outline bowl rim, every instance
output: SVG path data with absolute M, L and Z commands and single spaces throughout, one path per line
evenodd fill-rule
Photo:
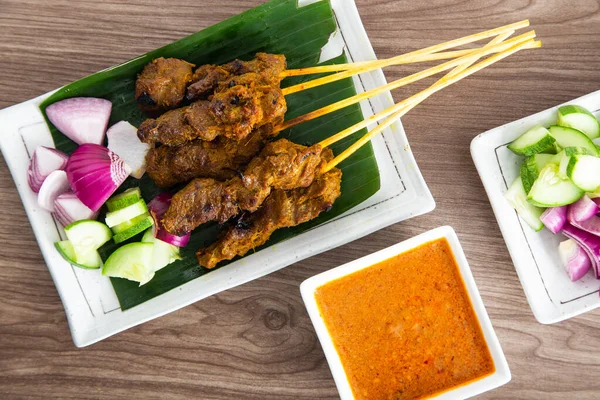
M 320 314 L 314 294 L 317 288 L 331 281 L 369 267 L 375 264 L 412 249 L 428 242 L 443 238 L 447 239 L 455 258 L 477 318 L 479 322 L 495 366 L 495 372 L 485 377 L 440 393 L 432 398 L 440 400 L 471 397 L 496 388 L 505 384 L 511 380 L 511 375 L 509 367 L 480 295 L 464 252 L 454 229 L 449 226 L 442 226 L 423 233 L 379 251 L 321 273 L 305 280 L 300 286 L 300 291 L 307 310 L 324 352 L 340 396 L 342 400 L 354 398 L 340 358 L 334 346 L 333 341 Z

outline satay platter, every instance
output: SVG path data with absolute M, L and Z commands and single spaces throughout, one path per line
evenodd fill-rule
M 515 31 L 528 25 L 526 20 L 385 60 L 377 60 L 352 0 L 302 2 L 275 0 L 135 59 L 100 72 L 29 101 L 0 111 L 0 146 L 12 174 L 43 255 L 65 307 L 74 343 L 82 348 L 118 332 L 361 237 L 389 225 L 431 211 L 436 205 L 417 167 L 399 118 L 436 92 L 520 50 L 540 47 L 532 31 L 510 38 Z M 439 61 L 443 63 L 388 84 L 381 69 L 387 65 Z M 447 74 L 423 91 L 395 104 L 389 91 L 442 72 Z M 490 38 L 481 48 L 453 49 L 459 46 Z M 290 36 L 305 44 L 291 43 Z

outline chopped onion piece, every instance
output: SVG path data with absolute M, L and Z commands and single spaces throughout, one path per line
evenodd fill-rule
M 108 148 L 124 160 L 132 169 L 131 175 L 139 180 L 146 171 L 146 155 L 151 147 L 149 144 L 141 142 L 137 135 L 137 128 L 126 121 L 120 121 L 109 128 L 107 132 L 108 144 Z
M 85 205 L 96 213 L 104 203 L 125 180 L 131 171 L 128 165 L 119 157 L 107 148 L 96 144 L 92 144 L 88 143 L 80 146 L 73 152 L 66 167 L 66 171 L 68 179 L 73 191 L 81 201 Z
M 542 222 L 548 230 L 555 234 L 561 231 L 564 225 L 567 221 L 567 206 L 562 206 L 558 207 L 551 207 L 546 209 L 542 214 L 540 218 Z
M 54 212 L 55 210 L 55 201 L 59 195 L 69 190 L 69 183 L 65 171 L 57 170 L 51 173 L 44 181 L 40 189 L 38 196 L 38 204 L 47 211 Z
M 591 262 L 589 257 L 579 244 L 572 239 L 567 239 L 559 244 L 559 256 L 563 266 L 565 269 L 571 281 L 576 281 L 582 278 L 591 268 Z
M 596 277 L 596 278 L 600 278 L 600 237 L 594 235 L 590 233 L 577 228 L 567 223 L 563 228 L 562 233 L 569 238 L 574 240 L 585 252 L 589 258 Z
M 66 226 L 74 222 L 81 220 L 92 220 L 96 219 L 98 213 L 91 210 L 84 204 L 79 199 L 73 192 L 67 192 L 58 196 L 54 203 L 55 207 L 55 216 L 61 225 Z
M 67 163 L 69 157 L 64 153 L 56 149 L 43 146 L 39 146 L 35 150 L 30 163 L 28 171 L 28 184 L 33 191 L 38 193 L 44 181 L 51 172 L 58 170 L 63 170 Z
M 589 219 L 593 216 L 597 214 L 600 209 L 596 203 L 586 195 L 582 197 L 574 203 L 568 206 L 567 220 L 571 223 L 585 221 Z
M 48 118 L 53 125 L 61 132 L 79 145 L 86 143 L 102 144 L 110 116 L 112 105 L 110 101 L 104 99 L 88 97 L 77 97 L 67 99 L 54 103 L 47 107 L 45 111 Z

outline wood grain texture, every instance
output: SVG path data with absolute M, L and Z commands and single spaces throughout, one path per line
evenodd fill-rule
M 529 17 L 545 46 L 541 50 L 520 53 L 439 93 L 402 119 L 419 166 L 438 204 L 435 212 L 391 226 L 348 245 L 301 262 L 266 277 L 209 298 L 83 349 L 73 347 L 61 302 L 37 246 L 5 161 L 0 161 L 0 327 L 0 398 L 60 398 L 235 399 L 338 398 L 335 386 L 297 289 L 302 280 L 335 266 L 383 248 L 440 225 L 453 225 L 459 236 L 514 376 L 510 384 L 480 397 L 490 399 L 595 399 L 600 391 L 600 309 L 552 326 L 538 324 L 531 312 L 468 151 L 471 139 L 481 132 L 598 89 L 600 85 L 600 6 L 597 1 L 455 0 L 416 1 L 358 0 L 358 7 L 378 57 L 383 58 Z M 260 4 L 259 0 L 140 0 L 82 1 L 0 0 L 0 109 L 21 102 L 99 70 L 127 60 Z M 389 80 L 406 75 L 411 66 L 390 68 L 387 73 Z

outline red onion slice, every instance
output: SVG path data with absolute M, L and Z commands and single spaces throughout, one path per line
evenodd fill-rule
M 45 179 L 53 172 L 57 170 L 63 170 L 67 163 L 69 157 L 64 153 L 55 149 L 43 146 L 38 146 L 34 152 L 27 172 L 28 176 L 28 184 L 33 191 L 38 193 Z
M 96 213 L 104 203 L 127 178 L 131 170 L 127 164 L 114 153 L 107 148 L 103 146 L 88 143 L 80 146 L 73 152 L 66 167 L 67 177 L 73 191 L 80 200 L 85 205 Z
M 110 101 L 104 99 L 88 97 L 77 97 L 67 99 L 54 103 L 47 107 L 45 111 L 48 118 L 53 125 L 61 132 L 79 145 L 86 143 L 102 144 L 110 116 L 112 105 Z

